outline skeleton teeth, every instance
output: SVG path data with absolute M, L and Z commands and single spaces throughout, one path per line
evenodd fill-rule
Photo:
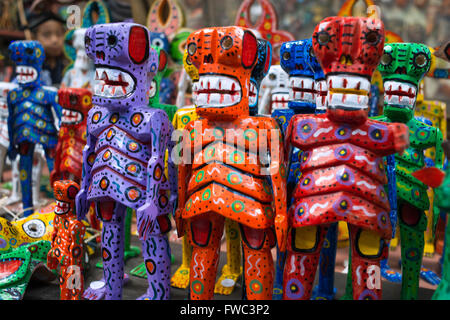
M 198 82 L 194 83 L 192 87 L 193 92 L 192 97 L 198 106 L 217 107 L 228 106 L 226 105 L 234 104 L 240 101 L 242 97 L 241 88 L 239 82 L 235 79 L 226 76 L 210 75 L 202 75 Z
M 118 70 L 114 69 L 102 68 L 97 68 L 96 72 L 94 88 L 94 95 L 111 98 L 119 98 L 127 95 L 131 93 L 134 89 L 135 83 L 132 77 L 128 73 Z
M 330 89 L 337 89 L 341 88 L 344 89 L 348 89 L 363 90 L 369 92 L 371 87 L 370 81 L 365 78 L 357 76 L 347 75 L 333 75 L 327 77 L 327 84 Z

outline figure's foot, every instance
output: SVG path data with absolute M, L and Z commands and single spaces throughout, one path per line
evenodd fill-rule
M 440 283 L 438 287 L 434 293 L 432 297 L 432 300 L 450 300 L 450 284 L 447 280 L 446 282 L 445 277 Z
M 239 273 L 231 272 L 231 271 L 229 267 L 227 263 L 222 269 L 222 273 L 215 285 L 214 293 L 224 295 L 230 295 L 233 291 L 235 287 L 237 281 L 239 277 L 242 273 L 242 268 L 240 268 L 240 272 Z
M 143 263 L 134 268 L 130 271 L 130 274 L 134 276 L 147 279 L 147 273 L 145 265 L 145 263 Z
M 395 283 L 401 283 L 402 281 L 402 275 L 399 273 L 393 270 L 389 265 L 385 264 L 381 266 L 381 273 L 382 277 L 388 281 Z
M 136 299 L 137 300 L 168 300 L 168 297 L 164 298 L 160 296 L 158 296 L 158 292 L 152 288 L 152 290 L 149 286 L 146 293 Z M 160 291 L 159 289 L 158 291 Z
M 434 243 L 425 243 L 424 248 L 424 256 L 427 257 L 433 257 L 435 252 L 435 248 Z
M 185 289 L 188 287 L 189 283 L 189 266 L 185 266 L 181 265 L 176 271 L 172 277 L 171 280 L 171 286 L 174 287 L 178 288 Z
M 103 300 L 105 296 L 105 281 L 103 277 L 101 280 L 91 282 L 89 286 L 84 292 L 82 296 L 84 299 L 91 300 Z M 126 274 L 124 274 L 123 285 L 127 284 L 129 281 L 129 276 Z
M 397 236 L 391 240 L 389 244 L 389 247 L 391 251 L 394 251 L 397 247 L 399 243 L 399 239 Z
M 420 272 L 420 277 L 424 280 L 432 285 L 439 285 L 440 281 L 441 281 L 440 277 L 434 272 L 433 271 L 422 266 Z
M 139 256 L 141 253 L 141 251 L 139 247 L 133 246 L 131 246 L 128 248 L 129 249 L 124 251 L 124 261 L 126 261 L 131 258 Z
M 283 291 L 282 284 L 274 284 L 273 291 L 272 299 L 275 300 L 282 300 L 283 296 Z
M 320 292 L 319 290 L 319 286 L 317 286 L 313 289 L 312 296 L 311 300 L 334 300 L 337 290 L 336 288 L 333 288 L 333 293 Z

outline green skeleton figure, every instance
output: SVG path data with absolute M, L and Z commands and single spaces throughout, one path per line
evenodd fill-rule
M 411 174 L 425 167 L 423 150 L 435 146 L 436 150 L 436 157 L 435 166 L 441 170 L 443 165 L 442 132 L 437 128 L 429 126 L 414 118 L 414 110 L 419 83 L 430 67 L 431 61 L 431 53 L 426 45 L 411 43 L 390 43 L 385 45 L 381 62 L 378 68 L 383 77 L 384 87 L 384 115 L 374 119 L 387 122 L 403 122 L 409 127 L 410 137 L 410 147 L 401 155 L 395 154 L 396 169 L 396 178 L 402 261 L 402 288 L 401 295 L 402 299 L 417 299 L 420 271 L 424 247 L 424 232 L 427 226 L 427 219 L 424 211 L 429 209 L 429 201 L 427 193 L 428 186 Z M 439 211 L 435 210 L 435 215 Z
M 167 69 L 168 61 L 168 56 L 166 52 L 160 48 L 155 46 L 151 46 L 158 54 L 159 58 L 159 62 L 158 71 L 152 81 L 150 91 L 149 105 L 153 108 L 161 109 L 165 111 L 168 116 L 171 122 L 178 108 L 174 105 L 165 104 L 161 104 L 160 100 L 160 96 L 159 94 L 160 90 L 161 82 Z
M 441 281 L 435 292 L 432 297 L 433 300 L 450 300 L 450 241 L 450 226 L 449 219 L 447 216 L 447 220 L 445 236 L 445 243 L 446 241 L 445 249 L 443 254 L 442 277 Z M 445 178 L 443 184 L 439 187 L 435 189 L 435 198 L 436 206 L 445 212 L 445 213 L 450 214 L 450 166 L 448 166 L 445 173 L 446 173 Z M 446 155 L 448 160 L 450 156 L 450 142 L 446 141 L 443 145 Z
M 161 48 L 156 46 L 151 46 L 158 54 L 159 58 L 159 62 L 158 71 L 152 81 L 150 90 L 149 107 L 156 108 L 165 111 L 168 116 L 171 123 L 177 110 L 177 106 L 175 105 L 163 104 L 160 102 L 160 98 L 159 94 L 161 82 L 167 69 L 167 65 L 168 59 L 167 53 Z M 143 278 L 147 278 L 147 269 L 144 262 L 131 270 L 131 274 L 135 276 Z M 168 177 L 167 168 L 167 164 L 166 167 L 165 173 Z M 166 164 L 167 162 L 168 153 L 166 153 Z M 173 254 L 171 258 L 173 262 Z

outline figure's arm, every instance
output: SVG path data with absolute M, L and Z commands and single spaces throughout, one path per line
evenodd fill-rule
M 58 261 L 55 256 L 54 258 L 53 251 L 56 247 L 55 242 L 59 229 L 57 224 L 53 223 L 54 226 L 53 231 L 51 237 L 51 248 L 48 253 L 47 256 L 47 267 L 52 270 L 54 270 L 57 268 L 58 264 Z
M 173 159 L 172 153 L 176 142 L 172 140 L 172 136 L 174 131 L 173 125 L 169 123 L 168 144 L 168 157 L 167 161 L 168 169 L 168 176 L 170 192 L 170 197 L 169 202 L 171 210 L 173 211 L 176 209 L 177 193 L 178 189 L 177 185 L 177 169 Z
M 268 143 L 271 156 L 270 173 L 272 188 L 274 195 L 275 219 L 274 223 L 277 237 L 278 246 L 282 253 L 286 250 L 288 224 L 287 207 L 286 184 L 287 171 L 284 147 L 283 141 L 281 137 L 281 131 L 276 121 L 272 118 L 270 118 L 269 133 L 269 139 Z
M 390 205 L 390 219 L 392 227 L 392 238 L 396 237 L 395 236 L 396 228 L 398 219 L 398 215 L 397 208 L 398 210 L 397 201 L 397 188 L 396 181 L 395 166 L 396 168 L 395 155 L 393 154 L 386 157 L 387 166 L 388 190 L 387 195 L 388 193 L 388 198 Z
M 146 197 L 145 204 L 138 208 L 136 212 L 139 237 L 144 240 L 148 238 L 153 229 L 152 227 L 160 211 L 158 204 L 159 193 L 164 173 L 164 162 L 167 145 L 169 138 L 168 134 L 169 130 L 169 121 L 167 115 L 164 111 L 157 109 L 156 108 L 150 119 L 149 128 L 151 131 L 151 143 L 152 153 L 147 165 L 147 170 Z
M 444 157 L 442 144 L 443 142 L 443 136 L 441 130 L 438 128 L 434 128 L 435 130 L 435 162 L 435 167 L 442 170 L 443 168 Z
M 59 128 L 62 115 L 62 107 L 58 102 L 58 93 L 56 89 L 52 87 L 48 88 L 47 89 L 49 103 L 55 114 L 57 119 L 56 120 L 58 124 L 57 128 L 58 127 Z
M 76 197 L 76 212 L 78 220 L 84 219 L 89 209 L 89 204 L 87 198 L 87 193 L 92 179 L 91 174 L 91 170 L 94 163 L 96 157 L 95 148 L 96 143 L 96 139 L 93 135 L 89 133 L 89 127 L 88 129 L 87 138 L 87 142 L 83 150 L 83 159 L 82 176 L 81 187 Z
M 178 142 L 175 146 L 177 154 L 179 158 L 178 165 L 178 197 L 177 208 L 175 212 L 175 218 L 177 229 L 178 237 L 182 237 L 185 231 L 184 222 L 182 218 L 182 213 L 184 209 L 187 199 L 187 194 L 188 178 L 191 170 L 192 160 L 192 152 L 191 145 L 189 137 L 189 131 L 192 129 L 194 121 L 190 121 L 182 131 L 182 135 Z
M 50 181 L 52 187 L 53 185 L 60 172 L 60 168 L 62 149 L 62 145 L 63 139 L 62 139 L 65 135 L 65 128 L 60 128 L 59 136 L 58 138 L 58 142 L 55 151 L 54 166 L 52 171 L 50 174 Z
M 271 112 L 270 108 L 271 96 L 271 90 L 270 88 L 266 88 L 263 92 L 262 97 L 260 100 L 258 108 L 258 113 L 261 114 L 270 114 Z
M 69 251 L 71 255 L 70 257 L 72 265 L 76 265 L 81 266 L 82 259 L 83 255 L 81 251 L 77 258 L 73 256 L 74 250 L 74 249 L 78 247 L 82 250 L 83 246 L 84 239 L 85 233 L 86 228 L 82 222 L 77 220 L 73 220 L 69 229 L 69 233 L 71 236 L 71 238 L 69 246 Z
M 14 90 L 12 90 L 8 92 L 7 98 L 8 114 L 8 118 L 7 125 L 8 127 L 9 145 L 7 154 L 11 161 L 14 161 L 17 155 L 18 150 L 14 143 L 13 134 L 14 113 L 14 109 L 15 105 L 11 100 L 11 95 L 13 91 Z
M 284 153 L 286 157 L 285 161 L 287 174 L 289 175 L 290 171 L 292 155 L 294 149 L 291 144 L 292 125 L 290 125 L 294 122 L 290 120 L 285 133 L 284 144 Z M 288 186 L 287 191 L 287 199 L 291 199 L 295 186 L 291 187 Z

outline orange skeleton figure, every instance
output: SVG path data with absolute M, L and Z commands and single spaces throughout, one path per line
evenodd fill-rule
M 193 86 L 197 114 L 200 118 L 187 124 L 182 137 L 183 158 L 179 166 L 179 200 L 176 212 L 177 229 L 180 237 L 186 229 L 193 248 L 190 270 L 190 299 L 212 299 L 218 264 L 220 240 L 222 236 L 225 218 L 239 222 L 243 246 L 245 291 L 248 299 L 271 299 L 274 279 L 274 267 L 270 249 L 275 245 L 275 231 L 278 239 L 285 239 L 287 228 L 286 197 L 286 173 L 282 143 L 278 125 L 272 117 L 249 117 L 249 94 L 250 76 L 257 59 L 257 39 L 249 29 L 238 27 L 217 27 L 203 29 L 191 34 L 187 42 L 189 58 L 199 71 L 199 80 Z M 270 152 L 270 164 L 266 155 L 262 151 Z M 286 244 L 282 241 L 279 245 L 283 249 Z M 264 150 L 258 147 L 264 144 Z
M 83 291 L 84 283 L 82 272 L 83 242 L 85 231 L 85 227 L 83 223 L 78 221 L 74 211 L 75 205 L 74 206 L 75 197 L 79 190 L 79 185 L 73 181 L 67 180 L 62 180 L 54 182 L 54 194 L 56 201 L 55 216 L 53 222 L 54 230 L 52 236 L 52 246 L 47 257 L 47 266 L 51 269 L 56 269 L 59 263 L 61 267 L 59 280 L 61 293 L 61 300 L 79 300 Z

